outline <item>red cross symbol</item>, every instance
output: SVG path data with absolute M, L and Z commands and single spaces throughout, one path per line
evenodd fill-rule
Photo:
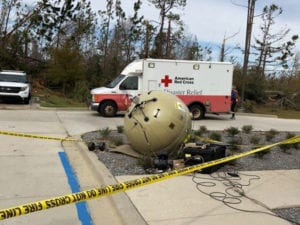
M 172 84 L 172 79 L 169 79 L 169 75 L 165 75 L 163 79 L 161 79 L 161 83 L 163 83 L 165 87 L 168 87 L 171 82 Z

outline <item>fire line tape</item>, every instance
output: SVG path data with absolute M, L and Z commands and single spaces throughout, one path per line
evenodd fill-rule
M 70 138 L 65 138 L 55 137 L 47 136 L 37 135 L 33 134 L 21 133 L 6 131 L 0 131 L 0 134 L 5 135 L 14 136 L 30 138 L 44 139 L 51 140 L 66 141 L 81 142 L 81 140 Z
M 48 199 L 30 203 L 22 205 L 4 209 L 0 209 L 0 220 L 8 219 L 10 218 L 27 214 L 52 208 L 84 201 L 106 196 L 136 188 L 168 179 L 200 170 L 205 168 L 224 163 L 240 158 L 259 152 L 266 150 L 279 145 L 286 144 L 295 144 L 300 142 L 300 135 L 295 137 L 279 142 L 238 154 L 196 165 L 160 174 L 147 176 L 132 180 L 111 185 L 107 185 L 102 187 L 92 189 L 61 196 L 55 197 Z

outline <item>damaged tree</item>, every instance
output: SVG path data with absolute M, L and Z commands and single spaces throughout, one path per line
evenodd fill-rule
M 261 39 L 255 38 L 255 44 L 253 47 L 257 52 L 258 57 L 256 58 L 257 64 L 257 71 L 260 71 L 263 76 L 266 70 L 266 64 L 277 66 L 274 64 L 278 63 L 287 69 L 288 65 L 287 59 L 293 55 L 292 50 L 294 48 L 296 40 L 298 39 L 298 35 L 293 35 L 290 41 L 284 42 L 284 40 L 291 30 L 287 28 L 282 29 L 276 33 L 272 33 L 272 28 L 275 23 L 275 18 L 280 15 L 281 15 L 283 11 L 282 8 L 274 4 L 263 7 L 263 12 L 261 16 L 263 22 L 260 28 L 262 35 Z

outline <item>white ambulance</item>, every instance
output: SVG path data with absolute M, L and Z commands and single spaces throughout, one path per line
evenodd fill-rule
M 133 97 L 137 96 L 144 92 L 155 90 L 161 90 L 175 95 L 181 99 L 188 107 L 193 115 L 193 119 L 200 119 L 204 117 L 206 113 L 226 113 L 230 112 L 231 98 L 231 93 L 233 74 L 233 67 L 232 63 L 226 62 L 213 62 L 199 61 L 177 60 L 153 59 L 142 59 L 134 61 L 125 67 L 121 74 L 114 79 L 111 83 L 104 87 L 95 88 L 91 90 L 92 99 L 91 104 L 91 109 L 99 112 L 102 116 L 109 117 L 115 116 L 117 112 L 126 111 L 130 105 Z

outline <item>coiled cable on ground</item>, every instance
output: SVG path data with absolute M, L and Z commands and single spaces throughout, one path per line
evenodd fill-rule
M 206 195 L 217 201 L 221 202 L 228 207 L 242 212 L 253 213 L 261 213 L 277 217 L 285 220 L 291 223 L 296 225 L 300 225 L 298 222 L 289 219 L 277 214 L 270 208 L 268 206 L 257 200 L 248 196 L 245 192 L 243 188 L 251 185 L 254 180 L 260 179 L 261 178 L 257 175 L 243 173 L 236 171 L 224 172 L 218 172 L 210 174 L 209 177 L 205 176 L 198 172 L 193 173 L 192 180 L 196 185 L 197 190 Z M 249 210 L 240 208 L 236 205 L 242 204 L 243 198 L 247 199 L 256 204 L 268 210 L 270 212 L 258 210 Z M 208 191 L 208 189 L 217 186 L 219 183 L 226 187 L 223 192 L 217 191 Z

